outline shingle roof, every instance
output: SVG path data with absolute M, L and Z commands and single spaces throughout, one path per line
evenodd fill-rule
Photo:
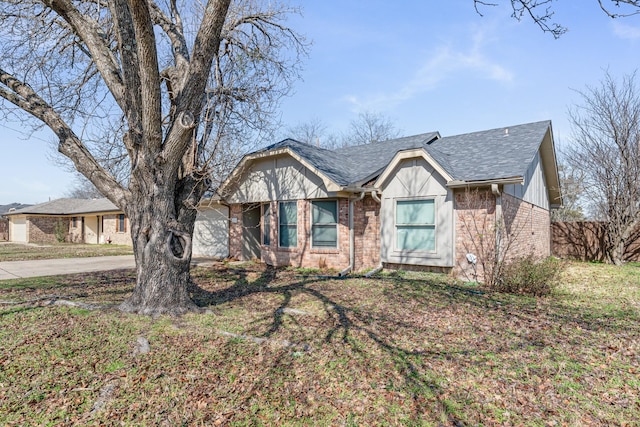
M 94 199 L 82 199 L 62 198 L 16 210 L 12 212 L 7 212 L 6 215 L 27 214 L 69 215 L 102 212 L 116 212 L 121 210 L 106 198 Z
M 426 147 L 427 152 L 455 179 L 463 181 L 476 181 L 524 176 L 528 167 L 536 154 L 550 125 L 550 121 L 537 122 L 446 137 L 434 141 Z
M 330 150 L 310 145 L 291 139 L 287 139 L 267 147 L 262 152 L 284 148 L 288 148 L 307 161 L 339 185 L 345 186 L 356 183 L 370 177 L 385 168 L 398 151 L 415 148 L 421 148 L 428 142 L 439 136 L 437 132 L 431 132 L 418 135 L 373 143 Z
M 422 148 L 455 180 L 464 181 L 480 181 L 524 176 L 540 146 L 551 123 L 550 121 L 536 122 L 446 137 L 442 137 L 436 132 L 427 133 L 368 144 L 330 150 L 303 143 L 292 139 L 286 139 L 256 153 L 263 153 L 282 148 L 288 148 L 336 183 L 342 186 L 362 185 L 365 180 L 376 178 L 386 167 L 399 151 Z

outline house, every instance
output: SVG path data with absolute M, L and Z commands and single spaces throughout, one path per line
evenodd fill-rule
M 15 242 L 54 243 L 60 241 L 93 244 L 104 244 L 109 243 L 125 245 L 132 245 L 129 220 L 123 212 L 106 198 L 94 199 L 79 199 L 63 198 L 11 211 L 5 214 L 9 222 L 9 240 Z M 196 256 L 206 256 L 224 258 L 228 256 L 228 208 L 220 204 L 219 200 L 207 199 L 199 206 L 194 232 L 192 253 Z
M 106 198 L 94 199 L 82 199 L 62 198 L 12 211 L 5 214 L 9 221 L 9 240 L 14 242 L 39 243 L 54 243 L 60 241 L 91 244 L 108 243 L 127 245 L 132 245 L 128 221 L 124 213 Z
M 507 240 L 514 255 L 550 256 L 550 209 L 561 204 L 561 199 L 551 122 L 544 121 L 442 138 L 438 131 L 364 145 L 328 150 L 288 139 L 245 156 L 218 190 L 230 208 L 230 255 L 239 259 L 258 259 L 273 266 L 328 267 L 347 272 L 383 267 L 396 268 L 425 268 L 469 274 L 476 250 L 488 241 L 488 232 L 498 248 Z

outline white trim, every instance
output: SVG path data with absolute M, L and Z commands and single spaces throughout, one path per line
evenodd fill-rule
M 402 161 L 414 158 L 422 158 L 437 172 L 448 182 L 452 181 L 454 179 L 423 149 L 412 149 L 398 152 L 385 168 L 376 181 L 373 187 L 378 188 L 382 188 L 383 184 L 391 177 L 396 168 Z
M 310 220 L 309 223 L 310 227 L 311 247 L 313 249 L 320 250 L 327 249 L 325 250 L 339 249 L 339 238 L 340 208 L 338 199 L 316 199 L 310 200 L 309 207 Z M 332 224 L 320 224 L 323 225 L 334 225 L 336 230 L 336 246 L 314 246 L 313 239 L 313 202 L 334 202 L 336 207 L 336 222 Z

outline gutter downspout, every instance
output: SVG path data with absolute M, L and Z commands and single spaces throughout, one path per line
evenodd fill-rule
M 496 218 L 495 222 L 496 226 L 496 253 L 497 261 L 501 260 L 501 236 L 503 216 L 502 207 L 501 193 L 499 189 L 498 184 L 491 184 L 491 191 L 496 198 Z
M 359 201 L 364 198 L 366 193 L 363 190 L 358 198 L 349 198 L 349 239 L 349 266 L 343 270 L 339 274 L 339 278 L 344 276 L 353 270 L 355 263 L 355 246 L 354 217 L 354 201 Z

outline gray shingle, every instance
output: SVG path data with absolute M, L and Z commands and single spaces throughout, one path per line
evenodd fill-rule
M 368 144 L 328 150 L 290 139 L 284 140 L 261 151 L 267 151 L 287 147 L 296 153 L 339 185 L 345 186 L 362 184 L 364 180 L 376 178 L 399 151 L 422 148 L 455 180 L 468 181 L 479 181 L 523 176 L 538 150 L 551 121 L 542 121 L 446 137 L 442 137 L 436 132 L 427 133 Z
M 455 179 L 465 181 L 476 181 L 524 176 L 540 146 L 546 132 L 550 125 L 550 121 L 537 122 L 488 130 L 441 138 L 428 145 L 426 149 L 432 156 Z
M 6 215 L 25 214 L 37 214 L 60 215 L 69 215 L 100 212 L 116 212 L 121 210 L 106 198 L 94 199 L 80 199 L 62 198 L 31 206 L 8 213 Z

